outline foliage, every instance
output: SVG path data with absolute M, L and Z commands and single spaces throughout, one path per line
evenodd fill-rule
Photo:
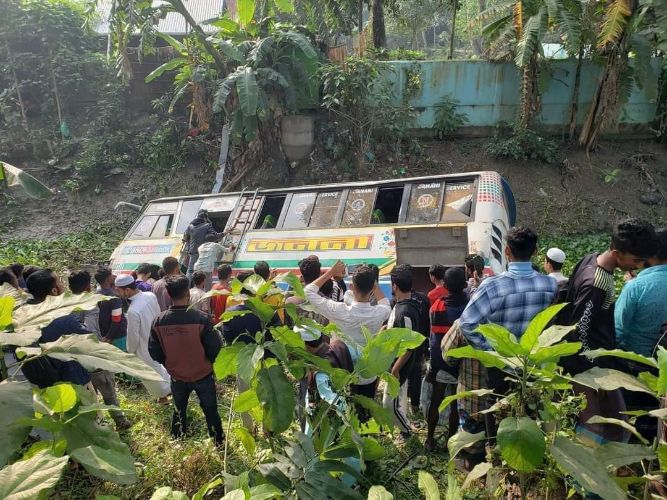
M 530 479 L 541 476 L 551 485 L 560 479 L 559 468 L 573 476 L 586 491 L 607 498 L 625 498 L 625 494 L 609 475 L 605 463 L 575 439 L 573 421 L 582 408 L 582 396 L 574 396 L 571 378 L 563 374 L 558 364 L 561 358 L 575 354 L 581 349 L 581 343 L 562 341 L 574 327 L 558 326 L 546 327 L 565 304 L 560 304 L 546 309 L 535 316 L 519 339 L 502 326 L 490 324 L 480 325 L 476 331 L 492 346 L 492 351 L 481 351 L 468 346 L 447 351 L 447 358 L 474 358 L 486 367 L 500 369 L 510 384 L 510 391 L 496 397 L 496 401 L 486 413 L 496 413 L 500 420 L 496 437 L 496 450 L 506 466 L 518 473 L 523 497 Z M 452 458 L 462 446 L 484 436 L 468 435 L 462 431 L 450 439 L 449 447 Z M 573 379 L 581 384 L 608 389 L 615 382 L 611 379 L 603 385 L 593 386 L 590 380 L 600 380 L 594 377 L 586 378 L 578 375 Z M 613 443 L 629 456 L 637 457 L 636 445 Z M 642 445 L 639 456 L 653 457 L 651 449 Z M 468 396 L 464 393 L 445 398 L 441 408 L 454 399 Z M 578 398 L 578 402 L 573 404 L 572 398 Z M 606 456 L 602 451 L 598 457 Z
M 422 51 L 399 48 L 395 49 L 380 48 L 378 49 L 373 49 L 369 50 L 369 56 L 377 60 L 390 61 L 415 61 L 428 59 L 426 53 Z
M 83 26 L 85 18 L 80 5 L 67 1 L 28 0 L 21 2 L 3 2 L 3 24 L 0 46 L 0 88 L 5 89 L 0 94 L 0 148 L 6 154 L 22 155 L 48 152 L 53 155 L 53 144 L 77 135 L 83 135 L 111 116 L 119 116 L 118 104 L 122 99 L 122 87 L 113 81 L 113 75 L 99 53 L 95 36 Z
M 517 124 L 512 127 L 512 133 L 510 137 L 503 137 L 498 135 L 487 144 L 487 152 L 497 158 L 502 158 L 518 160 L 539 160 L 548 163 L 554 163 L 558 161 L 559 156 L 557 142 L 543 137 L 533 130 Z
M 435 114 L 435 121 L 433 126 L 437 138 L 442 139 L 453 134 L 460 128 L 464 126 L 468 123 L 468 118 L 466 114 L 457 112 L 459 101 L 448 96 L 445 97 L 437 108 Z

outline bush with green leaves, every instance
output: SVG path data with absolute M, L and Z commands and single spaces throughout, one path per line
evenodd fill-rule
M 467 114 L 458 112 L 457 109 L 460 104 L 458 100 L 454 99 L 449 96 L 445 96 L 440 105 L 436 108 L 433 128 L 436 132 L 436 136 L 441 140 L 453 134 L 459 129 L 468 123 L 468 118 Z
M 478 479 L 495 467 L 496 472 L 503 469 L 512 471 L 518 476 L 523 498 L 530 487 L 536 487 L 540 481 L 549 489 L 560 486 L 568 490 L 573 483 L 585 491 L 607 499 L 625 499 L 629 482 L 618 484 L 610 473 L 621 467 L 656 458 L 655 450 L 645 444 L 611 442 L 592 448 L 578 440 L 573 427 L 583 406 L 582 396 L 573 391 L 573 382 L 595 389 L 611 390 L 623 387 L 628 390 L 645 392 L 658 391 L 656 395 L 664 394 L 667 389 L 659 385 L 658 378 L 648 374 L 641 375 L 639 383 L 630 375 L 614 370 L 594 368 L 573 377 L 565 374 L 559 364 L 560 358 L 578 353 L 582 343 L 563 341 L 574 327 L 556 326 L 546 327 L 566 304 L 560 304 L 546 309 L 537 315 L 518 339 L 504 327 L 492 324 L 480 325 L 477 330 L 492 347 L 491 351 L 478 350 L 468 345 L 446 352 L 448 358 L 467 358 L 476 360 L 486 367 L 498 369 L 510 383 L 511 389 L 507 394 L 494 394 L 495 402 L 485 413 L 495 414 L 499 420 L 496 438 L 493 463 L 484 462 L 476 466 L 470 474 Z M 454 459 L 460 451 L 487 437 L 484 431 L 474 435 L 461 430 L 449 440 L 450 459 Z M 443 400 L 441 410 L 457 399 L 473 396 L 485 397 L 493 393 L 489 388 L 458 393 Z M 667 351 L 659 354 L 658 360 L 642 360 L 648 365 L 667 370 Z M 593 358 L 605 355 L 615 355 L 637 359 L 632 353 L 587 351 L 586 355 Z M 629 426 L 626 422 L 598 417 L 588 421 Z
M 558 144 L 553 140 L 542 137 L 535 131 L 519 125 L 514 125 L 511 134 L 507 137 L 497 134 L 487 145 L 487 152 L 497 158 L 502 159 L 527 160 L 537 160 L 549 163 L 555 163 L 559 160 Z

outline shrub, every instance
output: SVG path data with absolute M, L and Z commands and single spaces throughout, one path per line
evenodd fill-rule
M 466 114 L 457 112 L 456 110 L 459 105 L 459 101 L 448 96 L 445 96 L 441 104 L 437 107 L 436 112 L 434 125 L 433 127 L 436 133 L 436 136 L 440 139 L 452 134 L 468 123 L 468 118 Z
M 555 163 L 558 159 L 558 147 L 556 142 L 552 140 L 544 138 L 534 131 L 527 128 L 515 125 L 511 136 L 507 137 L 501 137 L 498 135 L 487 145 L 487 152 L 497 158 L 501 158 L 519 160 L 527 160 L 531 159 L 543 161 L 547 163 Z

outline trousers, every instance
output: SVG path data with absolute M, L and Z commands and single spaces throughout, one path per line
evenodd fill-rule
M 120 406 L 115 389 L 115 381 L 113 373 L 105 370 L 101 370 L 90 373 L 91 382 L 96 392 L 102 396 L 103 400 L 106 405 Z M 126 418 L 122 412 L 113 409 L 110 414 L 116 425 L 122 427 L 127 426 L 128 422 Z
M 212 374 L 196 382 L 188 382 L 172 380 L 171 385 L 172 396 L 175 407 L 172 419 L 171 432 L 174 437 L 181 437 L 187 432 L 187 409 L 190 393 L 194 391 L 198 397 L 200 406 L 204 414 L 209 435 L 214 438 L 216 445 L 221 445 L 224 441 L 224 433 L 221 420 L 217 408 L 217 397 L 214 379 Z

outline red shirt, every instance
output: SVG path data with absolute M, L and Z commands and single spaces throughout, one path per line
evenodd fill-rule
M 227 300 L 228 296 L 224 295 L 217 295 L 211 297 L 211 308 L 213 315 L 213 323 L 214 325 L 220 322 L 220 318 L 226 309 Z M 217 282 L 216 284 L 212 286 L 212 290 L 231 290 L 228 286 L 223 285 Z
M 428 292 L 428 298 L 431 306 L 440 298 L 448 296 L 449 291 L 443 286 L 437 286 Z

